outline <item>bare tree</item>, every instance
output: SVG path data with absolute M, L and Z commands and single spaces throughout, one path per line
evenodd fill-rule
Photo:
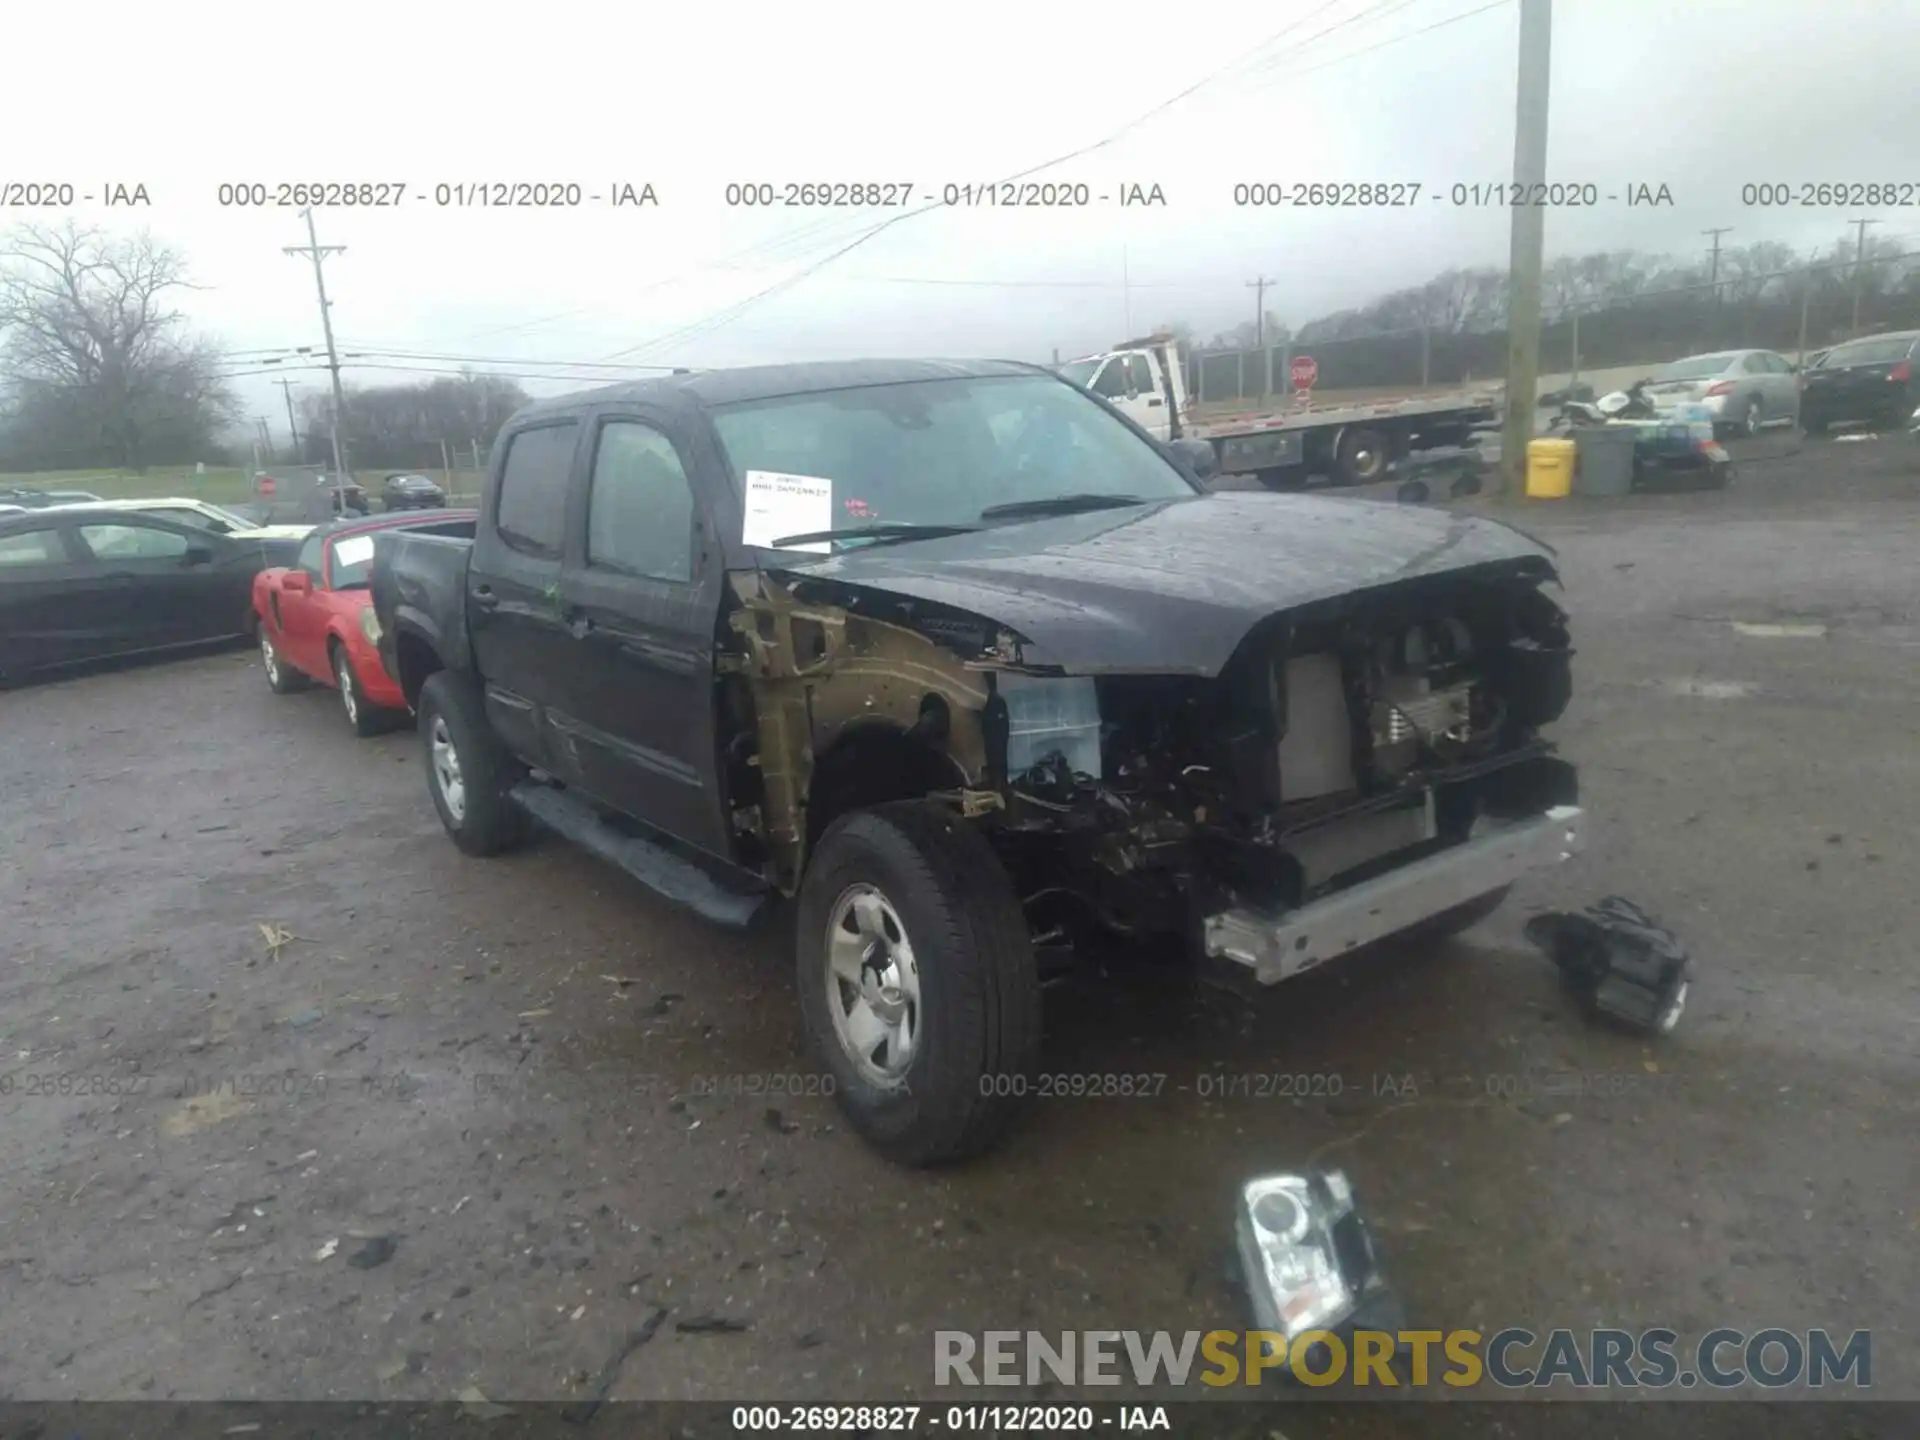
M 221 381 L 216 348 L 185 334 L 185 319 L 171 304 L 175 293 L 193 288 L 180 253 L 146 235 L 115 237 L 68 222 L 63 228 L 21 227 L 0 248 L 0 380 L 10 394 L 14 450 L 62 452 L 78 463 L 108 463 L 140 471 L 162 452 L 182 460 L 211 447 L 213 436 L 235 414 L 233 399 Z

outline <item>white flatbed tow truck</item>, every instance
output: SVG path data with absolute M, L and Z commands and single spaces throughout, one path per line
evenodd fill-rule
M 1156 334 L 1059 366 L 1061 375 L 1102 398 L 1160 440 L 1199 439 L 1213 446 L 1222 475 L 1251 475 L 1272 489 L 1300 489 L 1322 475 L 1337 485 L 1366 485 L 1385 479 L 1391 466 L 1415 450 L 1468 445 L 1473 432 L 1497 424 L 1501 403 L 1500 386 L 1315 403 L 1309 389 L 1298 400 L 1228 409 L 1196 404 L 1187 392 L 1179 343 L 1169 334 Z

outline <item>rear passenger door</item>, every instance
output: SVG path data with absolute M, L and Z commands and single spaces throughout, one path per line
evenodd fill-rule
M 569 498 L 581 425 L 576 416 L 532 424 L 503 437 L 505 451 L 468 567 L 467 617 L 474 654 L 485 685 L 486 708 L 491 722 L 506 745 L 520 758 L 572 783 L 579 779 L 572 754 L 555 746 L 548 713 L 560 703 L 567 633 L 560 614 L 560 586 Z
M 713 689 L 714 639 L 725 567 L 693 478 L 697 441 L 676 431 L 676 421 L 643 408 L 621 408 L 596 414 L 588 440 L 589 482 L 580 533 L 570 547 L 561 587 L 568 654 L 567 713 L 555 719 L 581 763 L 580 786 L 604 803 L 697 848 L 722 856 L 731 854 L 718 786 Z

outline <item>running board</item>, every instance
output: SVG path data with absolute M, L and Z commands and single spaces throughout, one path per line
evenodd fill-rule
M 617 830 L 589 804 L 568 791 L 532 781 L 522 781 L 511 790 L 508 798 L 538 822 L 620 869 L 667 900 L 691 910 L 712 923 L 732 929 L 746 929 L 771 899 L 771 889 L 745 889 L 727 886 L 708 869 L 659 842 Z

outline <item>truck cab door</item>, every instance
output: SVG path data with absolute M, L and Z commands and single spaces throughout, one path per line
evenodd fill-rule
M 570 784 L 579 780 L 578 760 L 553 722 L 567 710 L 567 629 L 561 614 L 560 587 L 581 423 L 575 417 L 529 425 L 501 438 L 505 449 L 467 567 L 466 616 L 474 658 L 483 682 L 488 721 L 512 754 Z
M 699 850 L 731 859 L 731 840 L 719 782 L 714 693 L 714 647 L 724 573 L 720 548 L 696 480 L 701 443 L 676 421 L 642 406 L 603 409 L 591 421 L 585 508 L 562 577 L 562 611 L 567 633 L 567 714 L 556 718 L 580 762 L 579 788 L 606 805 Z
M 1170 438 L 1167 401 L 1155 378 L 1149 358 L 1144 351 L 1127 351 L 1110 356 L 1089 387 L 1157 439 Z

